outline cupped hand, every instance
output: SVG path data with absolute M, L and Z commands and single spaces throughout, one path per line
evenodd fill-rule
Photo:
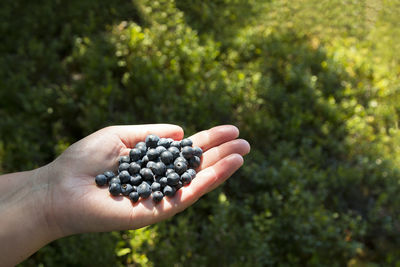
M 183 139 L 183 130 L 178 126 L 167 124 L 155 124 L 153 125 L 113 126 L 102 129 L 90 135 L 71 146 L 53 162 L 45 167 L 49 176 L 46 200 L 47 204 L 47 218 L 50 223 L 56 226 L 61 236 L 85 232 L 94 232 L 118 230 L 135 229 L 161 221 L 183 210 L 198 200 L 201 196 L 217 187 L 233 174 L 243 163 L 243 156 L 251 150 L 248 142 L 242 139 L 236 139 L 240 133 L 237 128 L 229 125 L 219 126 L 198 133 L 188 138 L 193 141 L 193 145 L 201 147 L 204 151 L 201 165 L 198 170 L 196 178 L 188 185 L 182 188 L 172 197 L 164 197 L 160 203 L 155 204 L 150 197 L 146 199 L 140 199 L 138 203 L 133 203 L 125 196 L 114 197 L 109 194 L 107 186 L 103 187 L 97 187 L 93 179 L 96 175 L 107 170 L 117 170 L 119 156 L 128 155 L 130 150 L 138 142 L 143 141 L 148 134 L 155 134 L 162 137 L 178 140 Z

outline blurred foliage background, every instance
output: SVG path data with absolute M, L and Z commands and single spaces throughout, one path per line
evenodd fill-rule
M 224 186 L 202 198 L 198 203 L 168 221 L 135 231 L 77 235 L 53 242 L 30 257 L 21 266 L 304 266 L 400 266 L 400 134 L 398 126 L 400 111 L 400 21 L 400 3 L 395 0 L 298 0 L 135 0 L 90 1 L 86 0 L 39 0 L 35 1 L 8 0 L 0 2 L 0 173 L 31 169 L 49 162 L 73 142 L 106 125 L 166 122 L 182 125 L 187 135 L 220 124 L 236 124 L 241 130 L 241 136 L 252 144 L 252 153 L 246 157 L 245 165 Z

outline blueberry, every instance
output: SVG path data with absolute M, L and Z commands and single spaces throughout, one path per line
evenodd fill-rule
M 120 171 L 119 178 L 122 184 L 125 184 L 130 182 L 130 179 L 131 177 L 128 171 L 125 170 L 121 172 Z
M 173 159 L 177 159 L 175 158 L 179 157 L 180 149 L 176 147 L 170 146 L 172 147 L 168 148 L 168 151 L 172 153 L 173 157 Z
M 155 164 L 154 172 L 156 175 L 160 175 L 160 176 L 165 174 L 166 170 L 166 167 L 164 163 L 160 162 L 156 163 Z
M 168 150 L 163 146 L 158 146 L 157 145 L 156 150 L 158 153 L 158 155 L 162 155 L 160 154 L 163 153 L 163 152 Z
M 113 183 L 117 183 L 121 184 L 121 182 L 119 176 L 117 176 L 115 177 L 110 180 L 110 184 Z
M 185 162 L 179 161 L 174 164 L 175 168 L 174 168 L 176 173 L 180 175 L 184 173 L 187 169 L 187 164 Z
M 188 161 L 182 156 L 177 157 L 174 161 L 174 164 L 178 162 L 185 162 L 183 163 L 188 164 Z
M 136 162 L 131 162 L 133 163 L 130 163 L 128 170 L 128 171 L 131 175 L 139 173 L 140 169 L 141 169 L 141 165 Z
M 201 160 L 199 157 L 195 156 L 189 160 L 189 165 L 191 168 L 196 169 L 200 166 Z
M 150 180 L 152 181 L 154 177 L 154 175 L 152 171 L 150 170 L 152 169 L 147 168 L 143 168 L 140 170 L 140 174 L 144 180 Z
M 170 164 L 166 165 L 167 170 L 170 169 L 174 169 L 174 164 Z
M 131 192 L 129 195 L 129 199 L 133 202 L 137 202 L 139 200 L 139 196 L 138 192 Z
M 128 196 L 133 190 L 133 189 L 132 185 L 128 184 L 122 184 L 121 187 L 121 193 L 126 196 Z
M 140 174 L 136 174 L 132 175 L 130 179 L 130 183 L 133 185 L 139 185 L 143 180 Z
M 127 171 L 129 168 L 130 164 L 125 162 L 123 163 L 121 163 L 118 168 L 118 171 L 121 172 L 125 170 Z
M 162 146 L 166 148 L 170 148 L 169 147 L 172 141 L 169 140 L 171 139 L 164 138 L 160 138 L 160 139 L 157 144 L 157 146 Z
M 153 148 L 152 148 L 148 150 L 146 154 L 149 160 L 154 160 L 159 157 L 159 154 L 157 150 Z
M 141 165 L 142 167 L 146 166 L 149 161 L 149 159 L 147 155 L 145 155 L 142 159 L 142 164 Z
M 154 174 L 154 170 L 156 167 L 156 162 L 152 161 L 150 161 L 146 164 L 146 168 L 148 168 L 153 171 Z
M 176 186 L 175 184 L 175 188 L 177 192 L 181 187 L 182 189 L 183 185 L 181 181 L 180 180 Z
M 98 186 L 103 186 L 107 184 L 107 180 L 108 180 L 106 176 L 104 174 L 100 174 L 95 177 L 95 181 Z
M 178 184 L 180 178 L 178 174 L 174 172 L 169 174 L 168 173 L 167 180 L 167 184 L 170 185 L 174 185 Z
M 171 138 L 167 138 L 167 140 L 169 144 L 170 145 L 174 140 Z
M 119 159 L 119 164 L 126 163 L 130 163 L 130 157 L 128 156 L 121 156 Z
M 176 192 L 175 188 L 172 187 L 168 185 L 166 185 L 163 190 L 164 195 L 170 197 L 174 196 L 175 192 Z
M 167 165 L 167 164 L 171 164 L 172 163 L 174 159 L 173 154 L 169 151 L 165 151 L 160 154 L 160 158 L 163 163 Z
M 115 176 L 114 172 L 110 171 L 106 171 L 105 173 L 104 171 L 104 174 L 107 178 L 108 183 L 112 178 L 116 177 Z
M 156 182 L 153 182 L 151 186 L 151 188 L 153 192 L 156 191 L 160 191 L 161 187 L 160 183 Z
M 194 151 L 192 147 L 190 146 L 186 146 L 182 148 L 181 151 L 182 155 L 185 159 L 189 159 L 193 157 Z
M 157 203 L 161 201 L 164 196 L 162 192 L 160 191 L 154 191 L 152 195 L 153 201 Z
M 170 147 L 175 147 L 179 149 L 181 148 L 181 141 L 173 141 L 170 145 Z
M 158 142 L 161 139 L 158 136 L 151 134 L 147 136 L 145 140 L 146 146 L 151 148 L 155 148 L 156 147 Z
M 136 144 L 135 147 L 135 148 L 146 147 L 146 143 L 144 142 L 140 142 Z
M 167 176 L 169 174 L 175 172 L 173 168 L 168 168 L 166 171 L 165 175 Z M 174 167 L 173 165 L 172 167 Z
M 161 187 L 165 187 L 167 185 L 167 181 L 168 181 L 166 177 L 161 177 L 158 182 L 159 183 Z
M 140 197 L 145 198 L 149 197 L 151 193 L 150 185 L 148 183 L 144 182 L 143 182 L 137 187 L 137 191 Z
M 193 148 L 194 152 L 194 156 L 201 157 L 203 153 L 203 150 L 199 147 L 195 147 Z
M 129 154 L 131 162 L 132 161 L 136 161 L 140 159 L 141 159 L 144 154 L 143 154 L 142 150 L 141 150 L 138 148 L 134 148 L 132 149 L 131 149 Z
M 181 181 L 183 185 L 186 185 L 190 183 L 192 179 L 190 174 L 188 172 L 184 172 L 181 176 Z
M 188 169 L 187 172 L 188 173 L 190 174 L 192 181 L 196 176 L 196 171 L 193 169 Z
M 193 143 L 190 139 L 186 138 L 182 140 L 181 141 L 181 145 L 182 147 L 189 146 L 191 147 L 193 144 Z
M 121 185 L 118 183 L 111 183 L 109 187 L 109 191 L 111 195 L 116 196 L 118 196 L 121 192 Z

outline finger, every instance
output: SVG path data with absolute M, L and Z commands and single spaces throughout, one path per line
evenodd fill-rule
M 216 147 L 214 147 L 210 149 L 203 154 L 203 158 L 199 169 L 201 170 L 213 165 L 214 164 L 219 160 L 228 156 L 231 154 L 239 154 L 243 156 L 249 153 L 250 149 L 250 145 L 249 144 L 246 140 L 242 139 L 237 139 L 222 144 Z
M 193 146 L 199 146 L 203 151 L 207 151 L 209 149 L 213 147 L 232 140 L 239 136 L 239 132 L 238 128 L 232 125 L 224 125 L 220 126 L 214 127 L 208 130 L 205 130 L 195 134 L 188 138 L 193 141 Z
M 243 159 L 241 155 L 237 154 L 232 154 L 220 160 L 212 166 L 205 169 L 199 173 L 189 186 L 183 188 L 176 193 L 178 194 L 177 198 L 180 202 L 179 209 L 182 210 L 187 207 L 194 203 L 199 198 L 206 193 L 217 187 L 226 180 L 236 171 L 243 165 Z
M 160 137 L 167 138 L 171 138 L 175 140 L 179 140 L 183 138 L 184 132 L 183 134 L 183 130 L 180 126 L 169 124 L 148 124 L 146 125 L 133 125 L 111 126 L 110 129 L 111 131 L 117 134 L 127 147 L 130 148 L 134 147 L 136 143 L 141 142 L 139 141 L 144 141 L 146 136 L 150 134 L 154 134 Z

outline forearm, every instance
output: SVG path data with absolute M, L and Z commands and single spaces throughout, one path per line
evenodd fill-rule
M 49 202 L 46 198 L 48 190 L 48 186 L 45 168 L 41 168 L 31 171 L 8 174 L 0 176 L 0 266 L 12 266 L 22 261 L 46 244 L 59 237 L 56 227 L 50 220 L 47 207 Z

